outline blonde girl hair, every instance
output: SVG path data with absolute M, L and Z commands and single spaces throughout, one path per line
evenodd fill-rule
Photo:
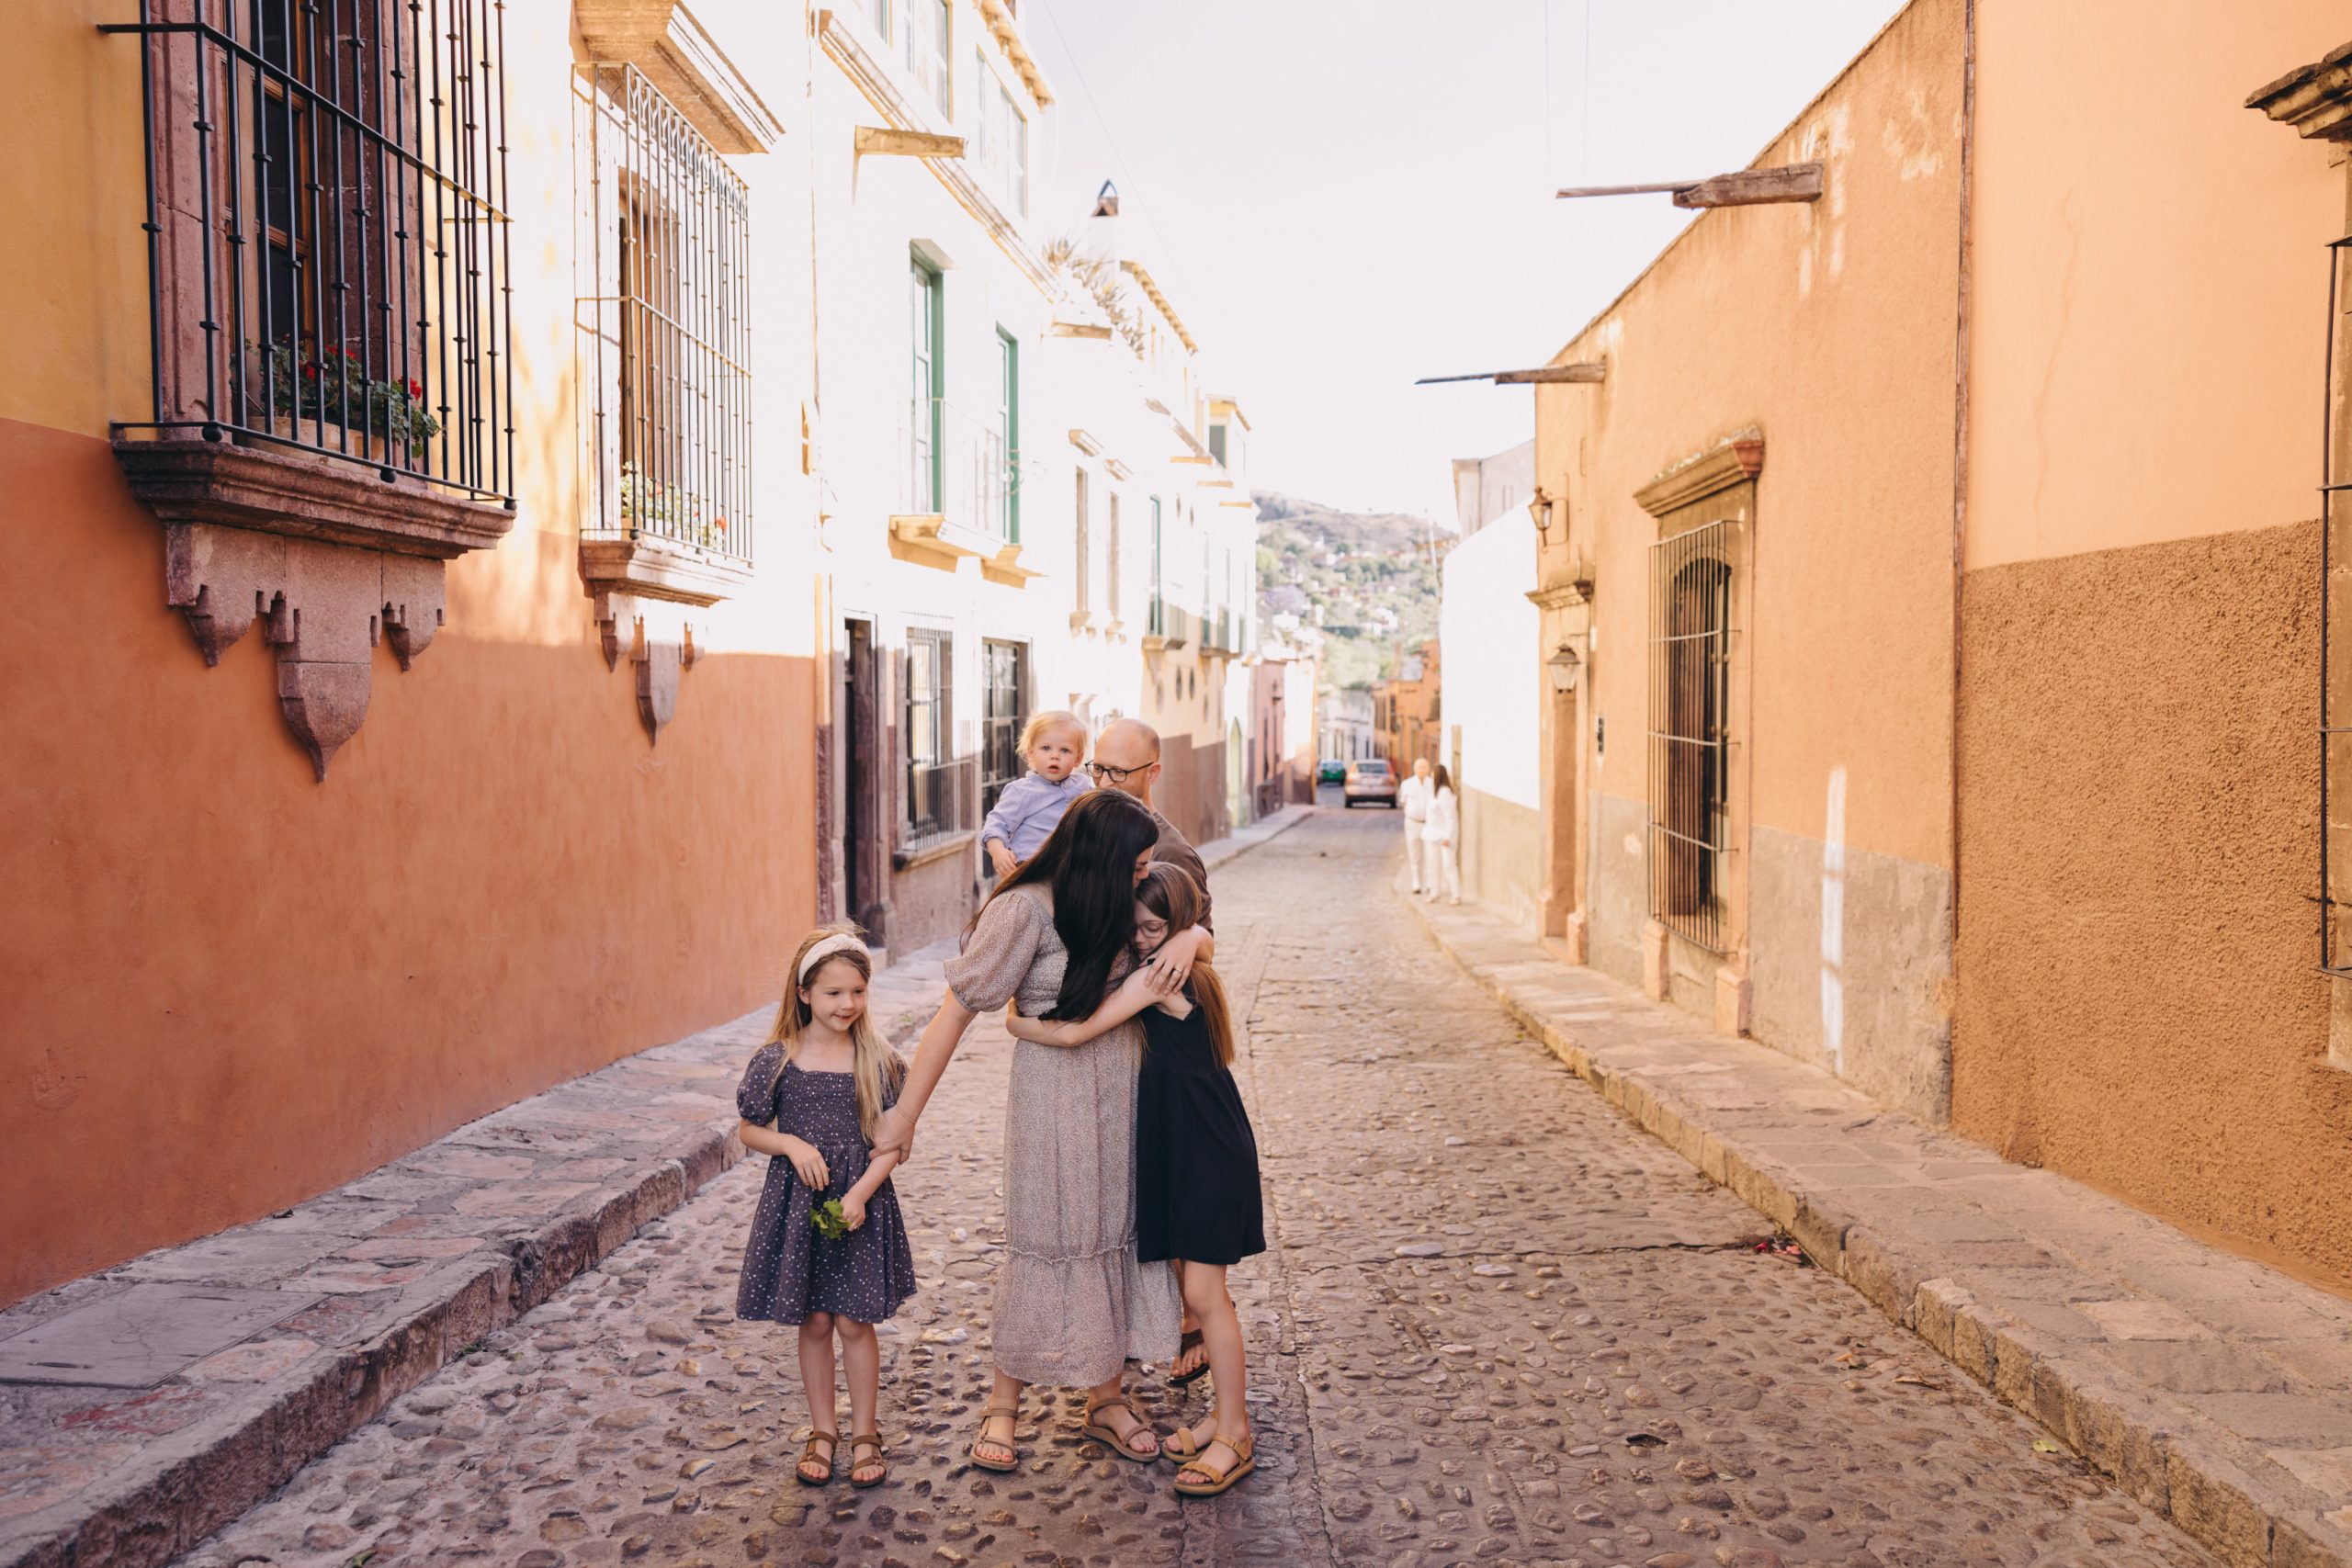
M 1169 863 L 1152 862 L 1136 890 L 1136 900 L 1165 921 L 1170 936 L 1198 924 L 1204 898 L 1200 886 L 1184 868 Z M 1233 1032 L 1227 994 L 1214 968 L 1205 961 L 1196 961 L 1191 968 L 1188 985 L 1203 1014 L 1217 1066 L 1230 1067 L 1235 1056 Z
M 794 1058 L 813 1021 L 813 1010 L 801 995 L 830 964 L 846 964 L 870 984 L 873 973 L 872 958 L 856 926 L 842 923 L 819 927 L 808 933 L 794 953 L 783 998 L 767 1043 L 784 1047 L 778 1071 Z M 903 1080 L 904 1066 L 872 1022 L 870 1005 L 852 1027 L 853 1069 L 862 1134 L 870 1143 L 882 1111 L 886 1090 L 895 1090 Z M 829 950 L 820 956 L 813 953 L 821 944 Z
M 1074 713 L 1067 710 L 1042 710 L 1033 715 L 1026 722 L 1019 739 L 1018 750 L 1023 758 L 1048 734 L 1065 728 L 1076 732 L 1080 740 L 1080 750 L 1082 755 L 1089 728 Z

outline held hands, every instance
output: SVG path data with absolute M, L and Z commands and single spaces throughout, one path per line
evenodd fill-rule
M 1196 926 L 1168 938 L 1145 966 L 1152 989 L 1160 996 L 1172 995 L 1180 990 L 1187 979 L 1201 946 L 1207 939 L 1207 932 Z
M 893 1107 L 884 1112 L 876 1122 L 871 1149 L 872 1155 L 876 1158 L 888 1154 L 896 1154 L 903 1161 L 910 1159 L 914 1120 L 902 1107 Z
M 786 1134 L 784 1138 L 785 1155 L 801 1181 L 814 1191 L 821 1193 L 829 1181 L 830 1172 L 821 1153 L 806 1141 Z

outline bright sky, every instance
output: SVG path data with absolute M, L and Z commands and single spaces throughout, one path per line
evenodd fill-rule
M 1023 28 L 1057 93 L 1039 207 L 1053 231 L 1077 231 L 1103 177 L 1123 194 L 1122 248 L 1149 264 L 1202 346 L 1212 389 L 1235 392 L 1252 422 L 1252 482 L 1351 509 L 1425 512 L 1451 525 L 1450 459 L 1504 449 L 1532 434 L 1530 389 L 1414 388 L 1416 377 L 1540 365 L 1618 292 L 1690 218 L 1662 195 L 1558 202 L 1558 186 L 1702 176 L 1745 166 L 1900 6 L 1896 0 L 1193 0 L 1163 6 L 1116 0 L 1023 0 Z

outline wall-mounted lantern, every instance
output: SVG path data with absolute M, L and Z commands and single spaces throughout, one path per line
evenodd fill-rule
M 1548 543 L 1548 530 L 1552 525 L 1555 502 L 1540 487 L 1527 504 L 1527 510 L 1538 529 L 1540 537 Z
M 1577 690 L 1580 672 L 1580 658 L 1571 644 L 1562 643 L 1545 662 L 1554 692 L 1564 696 Z

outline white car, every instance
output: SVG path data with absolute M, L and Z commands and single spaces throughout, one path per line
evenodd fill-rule
M 1344 805 L 1351 808 L 1362 802 L 1377 802 L 1394 808 L 1397 804 L 1397 779 L 1385 760 L 1374 758 L 1355 761 L 1349 764 L 1343 785 Z

